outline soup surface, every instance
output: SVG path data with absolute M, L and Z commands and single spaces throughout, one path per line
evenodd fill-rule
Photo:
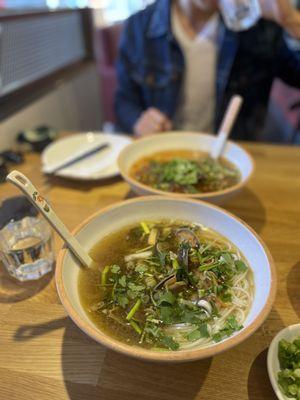
M 158 350 L 177 350 L 205 346 L 221 341 L 230 336 L 236 331 L 240 330 L 251 306 L 253 295 L 252 273 L 241 253 L 228 240 L 204 226 L 178 221 L 159 221 L 155 222 L 143 222 L 123 229 L 106 237 L 92 249 L 91 255 L 97 262 L 97 267 L 80 271 L 79 282 L 79 293 L 81 302 L 89 317 L 100 329 L 112 337 L 128 344 Z
M 209 157 L 208 153 L 196 151 L 168 151 L 154 154 L 137 161 L 131 168 L 130 175 L 142 183 L 159 190 L 177 193 L 187 193 L 192 194 L 213 192 L 225 189 L 235 185 L 239 182 L 241 178 L 239 170 L 231 163 L 225 159 L 215 160 Z

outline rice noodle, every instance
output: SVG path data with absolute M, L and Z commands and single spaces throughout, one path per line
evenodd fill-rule
M 249 272 L 248 270 L 243 273 L 233 278 L 233 287 L 230 288 L 232 296 L 232 301 L 228 305 L 228 306 L 220 310 L 219 317 L 215 317 L 212 321 L 208 323 L 208 329 L 211 335 L 218 332 L 224 327 L 229 316 L 235 316 L 238 324 L 242 325 L 244 322 L 249 311 L 253 297 L 253 289 L 252 285 L 249 281 Z M 213 343 L 212 338 L 201 338 L 192 342 L 188 341 L 186 338 L 187 335 L 197 329 L 197 326 L 192 324 L 177 324 L 165 328 L 165 332 L 173 337 L 180 345 L 180 349 L 183 350 L 191 349 L 197 347 L 206 347 Z M 211 274 L 207 273 L 203 273 L 206 278 L 211 279 Z M 222 247 L 224 250 L 224 246 L 222 243 Z
M 152 255 L 152 251 L 148 250 L 150 251 L 145 251 L 141 253 L 137 253 L 128 255 L 124 257 L 125 262 L 128 262 L 133 260 L 142 259 L 146 259 L 151 257 Z

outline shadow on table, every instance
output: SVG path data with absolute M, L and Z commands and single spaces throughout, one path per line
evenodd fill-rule
M 52 321 L 41 324 L 37 324 L 23 325 L 18 328 L 14 335 L 14 340 L 17 341 L 25 341 L 33 339 L 33 338 L 41 336 L 50 332 L 67 326 L 69 322 L 70 322 L 68 317 L 63 317 Z
M 48 175 L 45 179 L 46 179 L 46 184 L 53 186 L 58 186 L 66 188 L 73 189 L 86 192 L 91 190 L 95 187 L 100 187 L 114 184 L 122 181 L 121 175 L 115 177 L 98 180 L 74 180 L 57 176 L 52 176 Z
M 0 263 L 0 303 L 15 303 L 26 299 L 35 295 L 45 288 L 50 282 L 53 276 L 53 271 L 49 273 L 42 278 L 38 280 L 25 282 L 20 282 L 10 276 L 3 265 Z
M 249 400 L 276 400 L 277 398 L 272 388 L 269 378 L 267 370 L 267 357 L 268 349 L 264 349 L 261 353 L 260 352 L 253 362 L 249 372 L 248 381 L 248 392 Z
M 130 189 L 124 198 L 124 200 L 135 198 L 142 197 L 137 194 L 131 189 Z
M 131 400 L 135 398 L 149 400 L 158 399 L 163 400 L 191 400 L 195 399 L 203 384 L 211 364 L 211 359 L 204 360 L 196 362 L 172 365 L 147 363 L 127 357 L 106 349 L 101 345 L 92 340 L 78 329 L 68 316 L 47 323 L 21 326 L 14 335 L 14 341 L 26 341 L 60 328 L 65 328 L 61 350 L 62 370 L 65 384 L 70 400 L 80 400 L 84 399 L 95 400 Z
M 267 369 L 267 359 L 268 347 L 261 351 L 258 349 L 259 352 L 256 356 L 251 365 L 248 377 L 248 394 L 249 400 L 273 400 L 277 399 L 270 382 Z M 255 335 L 260 337 L 259 341 L 261 346 L 268 346 L 279 331 L 285 327 L 283 321 L 274 307 L 268 317 L 268 318 Z
M 299 261 L 292 267 L 288 274 L 287 279 L 287 292 L 291 303 L 298 317 L 300 317 L 300 293 L 299 289 L 300 275 L 300 261 Z
M 74 341 L 74 330 L 67 329 L 64 336 L 62 350 L 62 366 L 65 384 L 70 400 L 82 400 L 83 398 L 91 400 L 130 400 L 135 399 L 152 400 L 156 399 L 163 400 L 190 400 L 195 399 L 203 384 L 210 367 L 211 359 L 190 363 L 172 365 L 156 364 L 136 360 L 106 349 L 102 346 L 91 341 L 85 336 L 81 338 L 86 344 L 76 347 L 76 353 L 72 353 L 72 338 Z M 74 371 L 74 363 L 83 363 L 82 371 Z M 90 371 L 90 375 L 85 375 L 86 371 Z M 92 354 L 87 359 L 86 354 Z
M 266 220 L 266 211 L 263 204 L 258 197 L 253 191 L 248 188 L 244 188 L 236 197 L 225 204 L 225 208 L 240 218 L 253 228 L 257 233 L 261 232 L 265 224 Z
M 65 328 L 62 342 L 61 355 L 62 371 L 66 389 L 70 400 L 80 400 L 84 399 L 95 400 L 130 400 L 136 398 L 140 400 L 192 400 L 198 397 L 210 368 L 212 359 L 208 359 L 190 363 L 172 365 L 147 363 L 127 357 L 106 349 L 81 332 L 67 316 L 44 324 L 22 326 L 16 331 L 14 339 L 18 341 L 26 341 L 45 334 L 56 329 Z M 267 348 L 257 354 L 251 365 L 248 377 L 248 396 L 250 400 L 272 400 L 276 398 L 268 378 L 267 369 Z M 277 312 L 273 309 L 268 319 L 256 334 L 260 336 L 259 341 L 260 345 L 267 346 L 283 324 Z M 254 336 L 253 347 L 257 341 Z

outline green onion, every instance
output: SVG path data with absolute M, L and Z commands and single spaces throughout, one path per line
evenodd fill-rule
M 200 269 L 198 270 L 202 272 L 204 271 L 208 271 L 214 268 L 219 266 L 221 264 L 217 263 L 212 263 L 214 264 L 206 264 L 202 265 L 197 269 Z
M 131 309 L 127 315 L 126 318 L 127 321 L 130 321 L 135 314 L 139 308 L 141 304 L 141 300 L 139 298 L 137 301 Z
M 130 320 L 129 322 L 133 329 L 140 335 L 142 332 L 141 328 L 139 326 L 134 320 Z
M 102 285 L 106 285 L 107 281 L 107 276 L 110 269 L 110 266 L 105 266 L 105 267 L 101 274 L 101 283 Z
M 174 270 L 178 270 L 179 266 L 179 264 L 176 258 L 175 257 L 172 261 L 172 265 Z
M 141 222 L 140 224 L 145 234 L 149 234 L 150 232 L 150 230 L 147 224 L 145 223 L 147 222 Z

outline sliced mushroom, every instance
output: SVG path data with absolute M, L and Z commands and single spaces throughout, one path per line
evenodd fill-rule
M 176 238 L 178 239 L 179 243 L 185 242 L 189 243 L 191 247 L 196 247 L 200 245 L 200 244 L 199 240 L 197 236 L 191 229 L 187 228 L 181 228 L 176 231 Z
M 158 242 L 155 247 L 157 252 L 160 253 L 165 253 L 169 251 L 169 245 L 167 243 L 163 242 Z
M 156 291 L 158 290 L 169 281 L 171 281 L 174 277 L 176 280 L 175 274 L 172 274 L 164 278 L 155 286 L 153 290 Z
M 212 314 L 212 307 L 211 305 L 208 301 L 202 299 L 198 300 L 195 304 L 200 308 L 202 308 L 207 312 L 209 316 Z
M 170 284 L 166 284 L 167 288 L 171 291 L 173 292 L 177 292 L 181 290 L 186 287 L 186 282 L 182 281 L 178 282 L 173 282 L 175 283 L 168 285 Z
M 149 245 L 153 245 L 153 247 L 156 243 L 158 238 L 158 230 L 156 228 L 152 228 L 149 235 L 148 239 L 148 243 Z
M 176 277 L 175 275 L 173 276 L 164 283 L 164 287 L 165 286 L 168 288 L 173 285 L 176 284 L 177 280 L 176 281 Z
M 189 243 L 184 241 L 184 242 L 181 243 L 179 248 L 178 251 L 178 259 L 179 265 L 180 265 L 186 269 L 188 271 L 189 253 L 190 248 L 190 244 Z

